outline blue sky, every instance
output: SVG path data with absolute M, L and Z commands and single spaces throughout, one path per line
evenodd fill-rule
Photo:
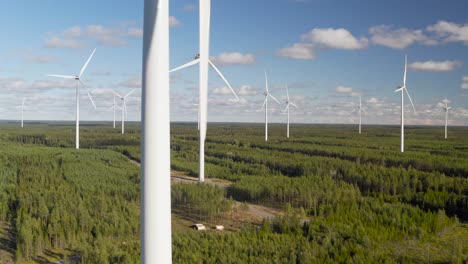
M 399 124 L 400 96 L 394 92 L 396 86 L 402 83 L 404 53 L 408 54 L 409 69 L 407 86 L 417 111 L 416 115 L 411 113 L 410 106 L 406 104 L 408 124 L 443 124 L 441 102 L 446 96 L 452 105 L 451 124 L 468 125 L 468 22 L 464 1 L 380 1 L 248 0 L 228 1 L 212 0 L 211 35 L 210 50 L 212 58 L 242 98 L 237 103 L 214 71 L 210 72 L 210 92 L 209 121 L 263 122 L 263 112 L 259 110 L 263 102 L 264 68 L 268 73 L 272 95 L 285 102 L 285 83 L 290 87 L 291 100 L 301 107 L 291 112 L 293 122 L 312 123 L 355 123 L 358 117 L 354 112 L 360 94 L 369 113 L 363 119 L 364 123 Z M 44 1 L 17 0 L 4 1 L 0 10 L 0 29 L 4 37 L 0 47 L 0 119 L 17 119 L 20 113 L 16 107 L 26 97 L 25 119 L 74 120 L 74 83 L 45 76 L 45 74 L 77 74 L 94 47 L 98 49 L 83 78 L 95 99 L 98 109 L 94 111 L 83 89 L 81 96 L 81 115 L 83 120 L 111 120 L 112 89 L 124 94 L 137 89 L 128 102 L 129 120 L 139 120 L 140 114 L 141 37 L 143 1 Z M 198 0 L 171 1 L 171 66 L 175 67 L 192 59 L 198 49 Z M 198 88 L 198 68 L 194 67 L 173 74 L 171 86 L 171 113 L 173 121 L 196 121 L 196 103 Z M 282 106 L 272 103 L 270 119 L 274 122 L 283 122 L 285 117 Z

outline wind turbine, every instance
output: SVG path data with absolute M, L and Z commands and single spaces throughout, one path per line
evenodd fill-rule
M 359 134 L 361 134 L 362 115 L 362 113 L 363 111 L 366 115 L 367 113 L 366 108 L 362 106 L 361 95 L 359 95 L 359 107 L 357 108 L 358 114 L 359 112 Z M 355 110 L 353 112 L 357 110 L 355 109 Z
M 141 187 L 142 207 L 141 220 L 141 262 L 145 264 L 157 263 L 162 264 L 172 263 L 171 214 L 170 151 L 170 134 L 169 53 L 169 0 L 144 0 L 144 11 L 142 85 L 142 129 L 141 168 L 142 174 Z
M 19 108 L 21 108 L 21 126 L 23 129 L 24 125 L 24 111 L 25 99 L 23 96 L 22 103 L 23 104 L 16 106 Z
M 133 90 L 124 96 L 122 96 L 113 90 L 111 91 L 115 94 L 114 95 L 118 96 L 121 100 L 122 104 L 121 109 L 121 116 L 122 120 L 121 133 L 124 134 L 125 118 L 127 114 L 127 107 L 126 105 L 127 97 L 137 90 L 135 89 Z M 114 122 L 115 120 L 115 115 L 114 117 Z M 115 112 L 115 109 L 114 110 Z
M 117 95 L 113 94 L 113 103 L 110 109 L 113 110 L 113 128 L 117 127 L 116 126 L 116 109 L 120 109 L 118 110 L 122 109 L 116 105 L 116 96 Z
M 266 82 L 265 90 L 264 94 L 265 98 L 261 109 L 265 109 L 265 141 L 268 141 L 268 101 L 268 97 L 270 97 L 275 100 L 279 105 L 280 103 L 274 96 L 269 93 L 268 80 L 266 70 L 265 72 L 265 84 Z
M 73 75 L 58 75 L 48 74 L 48 76 L 55 77 L 57 77 L 67 79 L 74 79 L 76 82 L 76 149 L 79 149 L 79 84 L 80 84 L 84 87 L 86 87 L 82 81 L 81 82 L 81 78 L 88 65 L 92 58 L 96 50 L 96 47 L 86 62 L 81 69 L 79 75 L 71 76 Z M 90 90 L 87 90 L 87 94 L 91 102 L 96 110 L 96 106 L 93 100 L 89 91 Z
M 414 111 L 415 114 L 416 112 L 414 105 L 410 96 L 407 90 L 406 84 L 407 68 L 407 57 L 405 53 L 405 65 L 404 70 L 403 85 L 398 87 L 399 88 L 394 91 L 396 92 L 400 92 L 401 90 L 401 152 L 404 152 L 404 93 L 406 93 L 410 101 Z
M 199 64 L 199 109 L 200 131 L 200 153 L 199 182 L 204 182 L 204 147 L 206 138 L 207 122 L 208 94 L 208 75 L 209 65 L 213 68 L 230 89 L 238 101 L 239 98 L 227 80 L 221 72 L 209 58 L 210 23 L 211 9 L 211 0 L 199 0 L 199 21 L 200 19 L 199 28 L 199 52 L 192 61 L 171 70 L 168 72 L 174 72 L 194 65 Z
M 444 99 L 443 102 L 445 103 L 445 107 L 444 105 L 443 109 L 445 112 L 445 139 L 447 139 L 447 134 L 448 118 L 448 113 L 451 108 L 452 107 L 448 107 L 448 99 Z
M 287 111 L 287 138 L 289 138 L 289 133 L 290 115 L 290 105 L 291 105 L 297 109 L 299 109 L 298 106 L 291 102 L 290 99 L 289 95 L 288 86 L 286 85 L 287 98 L 285 112 Z

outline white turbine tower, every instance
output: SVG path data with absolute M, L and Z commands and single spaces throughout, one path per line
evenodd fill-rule
M 113 128 L 116 128 L 116 109 L 120 110 L 123 109 L 119 107 L 116 103 L 116 96 L 117 95 L 113 94 L 113 103 L 110 109 L 113 110 Z
M 84 87 L 86 87 L 82 81 L 81 82 L 81 78 L 88 65 L 94 54 L 96 50 L 95 48 L 92 53 L 86 62 L 81 69 L 79 75 L 74 76 L 70 75 L 58 75 L 48 74 L 48 76 L 69 79 L 74 79 L 76 82 L 76 149 L 79 149 L 79 84 L 80 84 Z M 89 90 L 87 90 L 87 94 L 93 105 L 96 110 L 96 106 L 90 94 Z
M 366 113 L 367 114 L 366 108 L 362 106 L 361 95 L 359 95 L 359 105 L 357 109 L 359 116 L 359 134 L 361 134 L 362 117 L 362 112 Z M 355 110 L 353 112 L 357 110 L 355 108 Z
M 448 106 L 448 99 L 444 99 L 443 102 L 445 103 L 445 107 L 444 105 L 443 109 L 445 112 L 445 139 L 447 139 L 447 135 L 448 119 L 448 113 L 451 108 L 451 107 Z
M 265 84 L 266 82 L 265 90 L 264 94 L 265 98 L 261 109 L 265 109 L 265 141 L 268 141 L 268 101 L 268 97 L 270 97 L 275 100 L 279 105 L 281 103 L 273 96 L 269 93 L 268 79 L 266 71 L 265 72 Z
M 145 0 L 144 11 L 144 19 L 142 81 L 142 128 L 141 167 L 142 175 L 141 188 L 142 192 L 141 235 L 141 262 L 145 264 L 167 264 L 172 263 L 171 218 L 171 201 L 170 194 L 171 190 L 170 177 L 170 133 L 169 60 L 169 0 Z
M 125 124 L 125 119 L 127 115 L 127 108 L 126 104 L 127 100 L 127 97 L 137 90 L 135 89 L 133 90 L 124 96 L 122 96 L 113 90 L 112 91 L 114 94 L 115 95 L 121 99 L 121 116 L 122 120 L 121 133 L 124 134 Z M 114 122 L 115 120 L 115 115 L 114 117 Z M 114 110 L 115 112 L 115 109 Z
M 299 107 L 290 101 L 289 93 L 287 84 L 286 86 L 287 98 L 285 112 L 287 111 L 287 138 L 289 138 L 289 134 L 290 116 L 290 105 L 291 105 L 297 109 L 299 109 Z
M 23 129 L 24 125 L 24 111 L 25 99 L 23 96 L 22 103 L 22 104 L 17 106 L 17 108 L 21 108 L 21 126 Z
M 171 73 L 194 65 L 199 64 L 199 111 L 200 133 L 200 153 L 199 157 L 200 161 L 199 174 L 199 181 L 204 183 L 204 146 L 206 137 L 207 123 L 208 93 L 208 74 L 209 66 L 211 66 L 217 73 L 230 89 L 238 101 L 239 98 L 225 77 L 209 58 L 210 23 L 211 7 L 211 0 L 200 0 L 199 3 L 199 46 L 199 54 L 191 61 L 179 67 L 170 70 Z
M 415 114 L 416 112 L 414 105 L 410 96 L 407 90 L 406 84 L 407 68 L 407 57 L 405 54 L 405 65 L 404 70 L 403 85 L 398 87 L 399 88 L 394 91 L 397 92 L 401 91 L 401 152 L 404 152 L 404 94 L 406 93 L 410 101 L 414 111 Z

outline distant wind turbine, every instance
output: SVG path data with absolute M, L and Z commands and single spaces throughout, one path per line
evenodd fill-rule
M 266 82 L 265 90 L 264 94 L 265 98 L 261 109 L 265 109 L 265 141 L 268 141 L 268 101 L 268 97 L 270 97 L 274 100 L 279 104 L 281 103 L 274 97 L 274 96 L 269 93 L 268 79 L 266 71 L 265 72 L 265 84 Z
M 361 96 L 359 94 L 359 107 L 357 108 L 358 114 L 359 112 L 359 134 L 361 134 L 362 115 L 362 111 L 363 112 L 366 114 L 367 114 L 366 108 L 362 106 Z M 355 110 L 353 112 L 357 110 L 355 109 Z
M 118 96 L 121 100 L 122 104 L 121 105 L 121 116 L 122 120 L 121 133 L 124 134 L 125 120 L 125 118 L 127 114 L 127 107 L 126 105 L 127 97 L 137 90 L 135 89 L 133 90 L 124 96 L 122 96 L 113 90 L 111 91 L 115 94 L 114 95 Z
M 394 91 L 396 92 L 400 92 L 401 90 L 401 152 L 404 152 L 404 103 L 404 93 L 406 93 L 410 101 L 414 111 L 415 114 L 416 112 L 414 105 L 410 96 L 407 90 L 406 84 L 407 68 L 407 57 L 405 54 L 405 65 L 404 70 L 403 85 L 398 87 L 399 88 Z
M 25 99 L 23 96 L 22 103 L 23 104 L 16 106 L 19 108 L 21 108 L 21 126 L 23 129 L 24 125 L 24 111 Z
M 74 76 L 70 75 L 58 75 L 48 74 L 48 76 L 69 79 L 74 79 L 76 82 L 76 149 L 79 149 L 79 84 L 80 84 L 84 87 L 86 87 L 84 83 L 81 80 L 81 78 L 88 65 L 92 58 L 96 50 L 95 48 L 92 53 L 86 62 L 81 69 L 79 75 Z M 89 91 L 90 90 L 87 90 L 87 94 L 94 108 L 96 109 L 96 106 L 93 100 Z
M 285 112 L 287 111 L 287 138 L 289 138 L 289 134 L 290 118 L 290 105 L 291 105 L 297 109 L 299 109 L 299 107 L 290 101 L 289 93 L 287 84 L 286 86 L 287 98 Z
M 448 113 L 451 108 L 451 107 L 448 106 L 448 99 L 444 99 L 443 102 L 445 103 L 445 107 L 444 105 L 443 109 L 445 112 L 445 139 L 447 139 L 447 135 L 448 119 Z
M 116 96 L 113 92 L 113 103 L 110 109 L 113 110 L 113 128 L 116 128 L 116 109 L 121 110 L 122 108 L 117 105 L 116 102 Z
M 199 0 L 199 21 L 200 19 L 199 28 L 199 54 L 191 61 L 179 67 L 170 70 L 169 72 L 174 72 L 194 65 L 199 64 L 199 97 L 200 143 L 200 156 L 199 179 L 200 182 L 204 182 L 204 147 L 206 138 L 207 122 L 208 94 L 208 74 L 209 66 L 211 66 L 217 73 L 230 89 L 238 101 L 239 99 L 232 87 L 220 71 L 209 58 L 210 23 L 211 9 L 211 0 Z

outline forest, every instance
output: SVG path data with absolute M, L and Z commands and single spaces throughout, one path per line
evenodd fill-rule
M 406 153 L 399 153 L 399 126 L 363 126 L 363 134 L 358 135 L 356 127 L 347 125 L 291 125 L 291 138 L 285 138 L 285 125 L 271 123 L 269 142 L 264 141 L 264 128 L 261 124 L 209 123 L 206 145 L 206 177 L 213 183 L 195 184 L 173 179 L 172 189 L 173 263 L 468 263 L 468 127 L 450 127 L 449 140 L 443 140 L 443 127 L 409 126 L 406 130 Z M 74 126 L 65 122 L 27 124 L 23 129 L 12 123 L 0 123 L 0 263 L 49 263 L 60 260 L 71 263 L 140 263 L 140 169 L 140 129 L 138 123 L 129 123 L 126 134 L 122 135 L 108 123 L 84 122 L 81 128 L 81 150 L 74 150 Z M 198 131 L 194 123 L 173 123 L 171 129 L 171 158 L 173 174 L 193 180 L 198 176 Z M 264 208 L 276 213 L 274 217 L 256 218 L 251 216 L 252 208 Z M 193 223 L 204 223 L 209 230 L 197 231 L 190 228 Z M 213 230 L 213 225 L 224 224 L 225 231 Z

